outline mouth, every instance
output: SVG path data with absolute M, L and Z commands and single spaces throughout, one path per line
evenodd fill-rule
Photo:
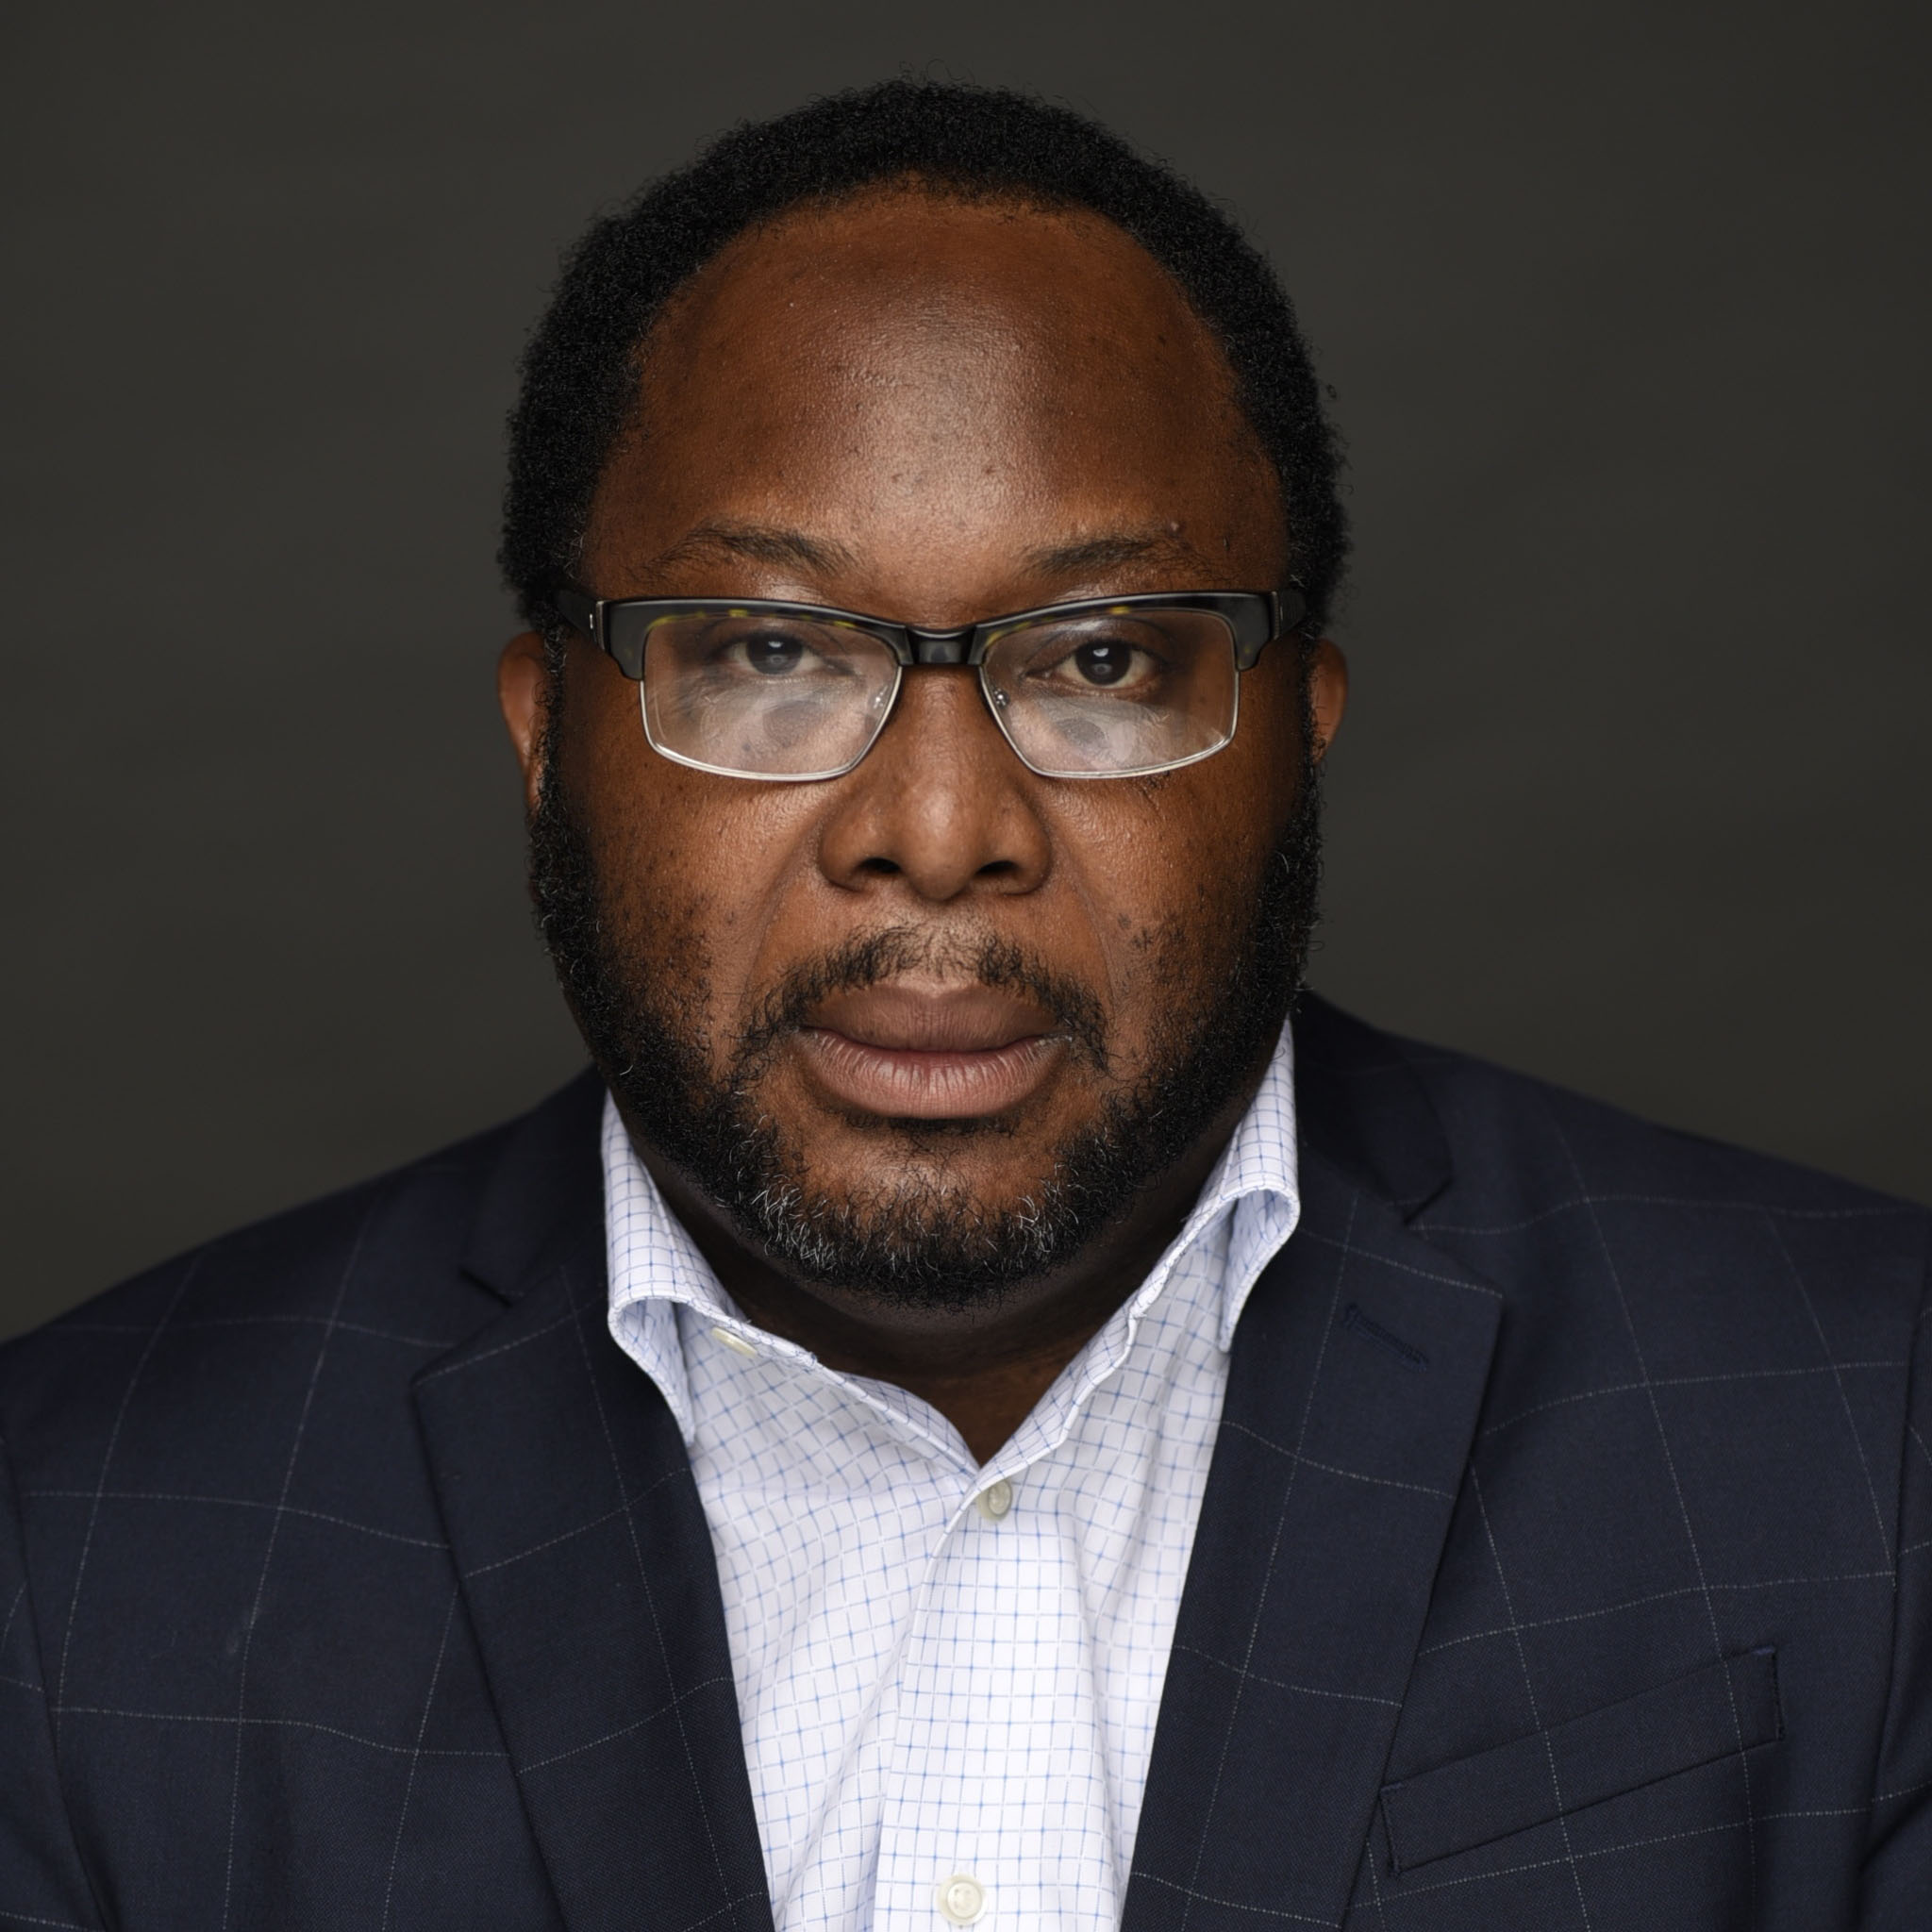
M 1017 994 L 980 985 L 954 986 L 901 979 L 833 995 L 813 1008 L 796 1037 L 805 1054 L 808 1077 L 825 1097 L 845 1108 L 891 1118 L 946 1120 L 983 1117 L 1009 1111 L 1040 1090 L 1065 1057 L 1066 1041 L 1053 1015 Z

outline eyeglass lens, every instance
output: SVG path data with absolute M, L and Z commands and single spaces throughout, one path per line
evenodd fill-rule
M 1129 614 L 1092 614 L 1012 628 L 990 641 L 982 668 L 983 684 L 1011 745 L 1031 769 L 1049 776 L 1116 775 L 1164 769 L 1218 750 L 1234 731 L 1238 679 L 1232 633 L 1224 620 L 1209 611 L 1139 609 Z
M 836 775 L 854 765 L 876 736 L 896 692 L 900 669 L 890 648 L 863 631 L 836 624 L 766 613 L 686 615 L 662 619 L 651 627 L 644 651 L 641 696 L 647 734 L 654 747 L 680 760 L 731 775 L 794 778 Z
M 990 640 L 981 668 L 982 685 L 999 725 L 1021 759 L 1043 776 L 1124 775 L 1169 768 L 1220 749 L 1233 734 L 1239 688 L 1232 632 L 1222 617 L 1199 610 L 1140 608 L 1017 625 Z M 839 775 L 862 758 L 885 723 L 898 688 L 901 668 L 886 643 L 853 625 L 778 613 L 686 613 L 653 625 L 643 655 L 642 706 L 647 734 L 655 748 L 681 761 L 730 775 L 795 779 Z

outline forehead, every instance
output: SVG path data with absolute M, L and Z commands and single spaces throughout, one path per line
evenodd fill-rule
M 735 240 L 679 291 L 643 342 L 637 419 L 611 461 L 592 534 L 646 545 L 718 519 L 816 528 L 851 548 L 908 540 L 928 548 L 944 527 L 960 542 L 1013 542 L 1017 525 L 1067 532 L 1178 526 L 1199 548 L 1227 549 L 1240 524 L 1274 525 L 1274 478 L 1239 406 L 1225 357 L 1174 279 L 1126 233 L 1088 211 L 942 198 L 901 188 L 790 215 Z
M 1126 391 L 1152 377 L 1163 391 L 1181 381 L 1214 392 L 1228 388 L 1224 360 L 1173 278 L 1127 234 L 1087 210 L 1045 208 L 1009 202 L 943 199 L 915 189 L 893 189 L 824 208 L 799 209 L 736 239 L 677 292 L 651 334 L 646 367 L 729 346 L 780 355 L 800 371 L 820 367 L 826 350 L 858 343 L 946 346 L 955 355 L 979 359 L 1025 354 L 1037 359 L 1041 375 L 1085 368 L 1097 353 L 1128 354 L 1119 383 Z

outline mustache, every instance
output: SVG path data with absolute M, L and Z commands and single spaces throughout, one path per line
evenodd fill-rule
M 759 1002 L 733 1054 L 733 1084 L 742 1086 L 762 1071 L 782 1041 L 808 1024 L 812 1011 L 832 994 L 859 991 L 917 970 L 942 979 L 1020 994 L 1050 1015 L 1076 1056 L 1103 1076 L 1111 1069 L 1104 1008 L 1097 995 L 1079 980 L 1051 968 L 1038 953 L 1003 935 L 942 933 L 913 925 L 891 925 L 858 935 L 788 970 Z

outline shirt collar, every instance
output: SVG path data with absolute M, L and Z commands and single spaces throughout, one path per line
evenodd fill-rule
M 618 1343 L 657 1382 L 689 1445 L 694 1433 L 691 1395 L 675 1311 L 682 1305 L 726 1336 L 816 1368 L 809 1352 L 756 1327 L 738 1310 L 681 1224 L 671 1213 L 640 1158 L 608 1093 L 601 1121 L 611 1334 Z M 1176 1260 L 1227 1218 L 1226 1262 L 1220 1284 L 1215 1339 L 1223 1351 L 1229 1349 L 1241 1311 L 1263 1269 L 1292 1233 L 1300 1215 L 1291 1031 L 1285 1025 L 1261 1082 L 1182 1229 L 1137 1291 L 1083 1352 L 1082 1391 L 1110 1374 L 1129 1351 L 1143 1316 L 1164 1291 Z

